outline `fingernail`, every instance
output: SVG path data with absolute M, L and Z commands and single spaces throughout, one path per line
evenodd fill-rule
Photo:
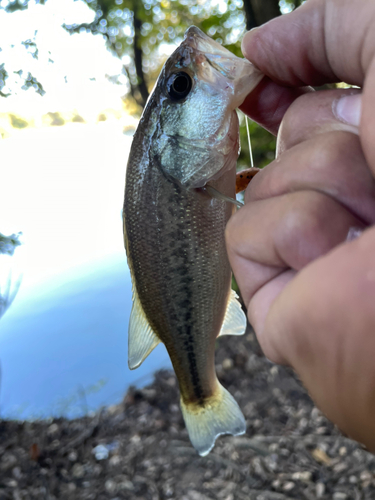
M 361 115 L 361 103 L 362 97 L 361 93 L 356 93 L 358 94 L 347 95 L 340 98 L 333 103 L 333 112 L 337 119 L 341 121 L 354 126 L 359 127 Z
M 242 40 L 241 45 L 241 49 L 243 54 L 247 59 L 249 55 L 247 52 L 246 47 L 248 44 L 249 46 L 250 40 L 253 36 L 256 30 L 258 30 L 257 26 L 246 33 L 245 34 Z

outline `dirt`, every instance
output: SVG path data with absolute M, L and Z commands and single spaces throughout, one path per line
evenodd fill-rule
M 56 419 L 38 422 L 0 421 L 0 500 L 108 499 L 117 500 L 263 500 L 312 499 L 355 500 L 375 498 L 375 457 L 339 433 L 314 406 L 308 395 L 292 371 L 272 364 L 263 357 L 253 333 L 240 337 L 219 338 L 216 359 L 218 376 L 240 404 L 247 421 L 247 434 L 239 437 L 220 437 L 213 451 L 206 458 L 199 457 L 190 444 L 179 407 L 178 389 L 174 374 L 169 371 L 158 372 L 152 385 L 142 389 L 130 389 L 120 405 L 103 409 L 94 415 L 75 420 Z

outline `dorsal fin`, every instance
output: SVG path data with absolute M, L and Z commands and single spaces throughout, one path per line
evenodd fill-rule
M 240 335 L 244 334 L 246 329 L 247 323 L 247 319 L 245 313 L 244 313 L 238 300 L 238 296 L 234 290 L 231 290 L 225 315 L 224 320 L 219 336 L 226 335 Z
M 145 359 L 160 342 L 160 341 L 152 329 L 148 321 L 135 288 L 133 284 L 133 304 L 129 322 L 128 343 L 128 367 L 132 370 L 140 366 Z

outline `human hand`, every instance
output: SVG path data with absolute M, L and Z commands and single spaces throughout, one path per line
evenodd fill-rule
M 265 353 L 271 360 L 293 366 L 319 407 L 347 434 L 375 450 L 375 230 L 375 147 L 375 4 L 367 0 L 311 0 L 291 14 L 276 19 L 245 36 L 243 46 L 245 55 L 268 76 L 246 100 L 241 108 L 257 121 L 278 134 L 277 159 L 256 176 L 248 187 L 245 197 L 246 205 L 229 221 L 226 237 L 229 257 L 252 323 Z M 302 85 L 318 85 L 333 81 L 345 81 L 362 87 L 364 91 L 349 89 L 309 93 Z M 344 242 L 353 228 L 366 231 L 354 241 Z

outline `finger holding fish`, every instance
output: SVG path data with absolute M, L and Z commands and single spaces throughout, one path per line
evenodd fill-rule
M 374 3 L 366 0 L 310 0 L 292 13 L 272 21 L 245 36 L 243 46 L 249 58 L 271 78 L 278 82 L 292 87 L 307 84 L 319 85 L 333 81 L 343 81 L 363 87 L 362 94 L 344 97 L 329 107 L 311 106 L 307 96 L 287 112 L 289 125 L 281 134 L 287 133 L 280 144 L 278 160 L 258 174 L 249 186 L 246 199 L 248 203 L 239 213 L 245 211 L 250 225 L 259 239 L 270 242 L 278 230 L 271 223 L 277 216 L 279 209 L 276 200 L 301 194 L 318 192 L 325 199 L 334 201 L 321 224 L 314 228 L 318 239 L 325 237 L 327 242 L 337 223 L 336 217 L 329 226 L 334 211 L 342 209 L 342 217 L 355 215 L 361 219 L 358 227 L 350 227 L 342 241 L 298 270 L 286 267 L 277 275 L 269 276 L 275 268 L 246 258 L 236 273 L 247 283 L 252 281 L 256 270 L 260 287 L 249 294 L 249 315 L 265 353 L 271 360 L 293 367 L 316 404 L 326 416 L 348 435 L 366 445 L 371 451 L 375 451 L 374 400 L 374 324 L 374 256 L 375 233 L 373 218 L 375 157 L 374 127 L 375 54 Z M 292 253 L 303 243 L 307 225 L 311 224 L 319 208 L 317 203 L 309 213 L 305 213 L 305 223 L 289 243 Z M 262 220 L 256 220 L 251 209 L 259 203 L 268 204 L 262 215 Z M 349 124 L 356 127 L 353 132 L 343 128 Z M 326 131 L 329 121 L 336 129 Z M 294 216 L 299 217 L 298 207 L 294 207 Z M 244 229 L 239 224 L 237 237 Z M 324 127 L 319 131 L 319 120 Z
M 230 261 L 248 311 L 249 319 L 263 342 L 262 333 L 268 310 L 271 304 L 294 275 L 290 270 L 299 271 L 346 240 L 348 234 L 353 227 L 363 229 L 375 222 L 375 182 L 364 156 L 358 134 L 351 132 L 346 124 L 341 124 L 332 113 L 332 104 L 338 96 L 337 92 L 318 93 L 301 96 L 302 105 L 296 101 L 285 114 L 277 141 L 281 145 L 277 159 L 259 172 L 247 188 L 245 195 L 245 205 L 229 222 L 227 230 L 227 243 Z M 278 293 L 266 293 L 272 288 L 273 279 Z M 280 280 L 284 272 L 290 278 Z M 319 128 L 319 114 L 323 115 Z M 297 131 L 293 134 L 297 124 Z
M 313 190 L 301 190 L 296 192 L 248 203 L 232 218 L 227 227 L 227 244 L 230 261 L 243 299 L 248 311 L 249 319 L 257 334 L 261 334 L 263 325 L 253 319 L 259 305 L 257 292 L 279 275 L 290 270 L 299 271 L 316 259 L 325 254 L 345 240 L 351 227 L 363 228 L 365 226 L 361 220 L 330 197 Z
M 253 91 L 248 94 L 239 108 L 242 112 L 248 116 L 274 135 L 277 135 L 280 124 L 287 110 L 294 101 L 302 95 L 313 92 L 313 88 L 307 87 L 292 88 L 283 86 L 273 81 L 269 77 L 265 76 Z
M 344 131 L 333 130 L 328 133 L 326 129 L 325 133 L 311 134 L 308 139 L 300 142 L 284 152 L 274 161 L 259 172 L 250 184 L 245 194 L 245 204 L 261 200 L 265 200 L 299 191 L 312 191 L 319 192 L 332 198 L 345 207 L 366 224 L 375 223 L 375 180 L 368 167 L 357 135 Z
M 358 235 L 368 226 L 375 223 L 375 182 L 362 148 L 358 127 L 344 122 L 336 112 L 339 101 L 348 96 L 361 96 L 360 89 L 338 89 L 327 91 L 305 93 L 292 102 L 286 112 L 282 105 L 283 117 L 280 124 L 277 145 L 277 158 L 258 173 L 245 192 L 245 206 L 229 222 L 227 230 L 227 242 L 230 260 L 248 311 L 249 320 L 255 328 L 266 354 L 276 361 L 286 361 L 271 348 L 268 336 L 262 334 L 271 305 L 300 271 L 344 242 L 354 229 Z

